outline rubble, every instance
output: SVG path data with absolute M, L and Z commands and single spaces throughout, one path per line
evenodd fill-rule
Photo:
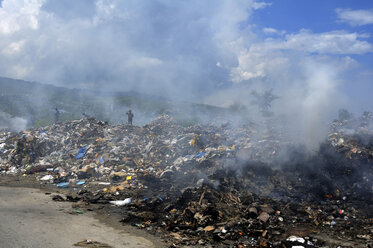
M 35 175 L 42 184 L 53 183 L 56 187 L 71 189 L 67 197 L 53 196 L 55 201 L 69 201 L 111 205 L 121 211 L 122 221 L 162 236 L 173 246 L 196 246 L 213 245 L 244 247 L 323 247 L 330 242 L 317 237 L 324 233 L 340 240 L 340 245 L 345 241 L 360 240 L 359 244 L 372 245 L 373 202 L 372 181 L 373 135 L 365 128 L 364 140 L 356 132 L 346 131 L 341 123 L 335 123 L 331 133 L 316 154 L 309 154 L 296 144 L 292 144 L 273 132 L 260 132 L 252 125 L 231 128 L 230 124 L 218 125 L 199 125 L 184 127 L 180 125 L 169 116 L 161 116 L 143 127 L 124 125 L 112 126 L 107 123 L 89 118 L 16 133 L 6 132 L 0 134 L 0 170 L 3 175 L 16 174 Z M 281 157 L 286 149 L 289 159 L 284 162 Z

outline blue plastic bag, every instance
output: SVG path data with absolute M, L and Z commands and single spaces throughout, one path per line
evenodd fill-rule
M 69 186 L 69 182 L 60 182 L 62 183 L 58 183 L 57 186 L 57 187 L 62 188 L 68 188 Z
M 201 152 L 195 155 L 196 158 L 200 158 L 206 155 L 206 153 L 205 152 Z
M 77 159 L 83 158 L 86 153 L 87 145 L 85 145 L 85 146 L 79 149 L 78 152 L 75 157 Z

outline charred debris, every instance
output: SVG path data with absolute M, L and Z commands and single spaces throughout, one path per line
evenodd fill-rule
M 244 125 L 233 127 L 228 123 L 221 125 L 197 125 L 186 127 L 179 125 L 171 116 L 163 115 L 143 127 L 124 125 L 113 126 L 92 118 L 87 118 L 17 133 L 3 132 L 0 137 L 0 171 L 3 176 L 10 174 L 33 175 L 43 184 L 50 184 L 69 189 L 67 197 L 55 195 L 53 199 L 83 202 L 87 205 L 105 205 L 120 212 L 122 222 L 131 224 L 163 237 L 172 247 L 195 246 L 230 247 L 373 247 L 373 134 L 371 128 L 371 115 L 367 113 L 360 118 L 341 118 L 332 123 L 330 133 L 317 152 L 310 153 L 299 145 L 287 141 L 279 134 L 271 131 L 259 133 L 255 125 Z

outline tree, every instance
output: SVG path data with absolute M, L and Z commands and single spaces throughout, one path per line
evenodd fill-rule
M 257 105 L 260 111 L 268 111 L 271 107 L 273 105 L 271 105 L 273 101 L 279 98 L 279 97 L 273 94 L 272 91 L 274 89 L 270 89 L 261 94 L 255 91 L 252 91 L 251 95 L 255 98 L 252 102 L 254 105 Z

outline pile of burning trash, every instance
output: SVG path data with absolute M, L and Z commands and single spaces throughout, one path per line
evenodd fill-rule
M 162 236 L 174 246 L 197 245 L 252 247 L 318 247 L 328 245 L 360 246 L 367 247 L 372 245 L 373 231 L 373 136 L 365 126 L 358 132 L 345 129 L 346 125 L 339 121 L 334 122 L 332 131 L 317 153 L 310 154 L 306 149 L 283 140 L 281 135 L 272 131 L 258 132 L 254 125 L 199 125 L 184 127 L 180 125 L 169 116 L 164 115 L 159 117 L 149 124 L 142 127 L 126 125 L 112 126 L 104 122 L 89 118 L 16 133 L 7 132 L 0 135 L 0 170 L 3 175 L 14 174 L 32 174 L 43 183 L 54 184 L 58 187 L 72 189 L 68 199 L 94 204 L 109 204 L 121 209 L 122 221 Z M 288 155 L 286 161 L 282 158 L 285 151 Z

